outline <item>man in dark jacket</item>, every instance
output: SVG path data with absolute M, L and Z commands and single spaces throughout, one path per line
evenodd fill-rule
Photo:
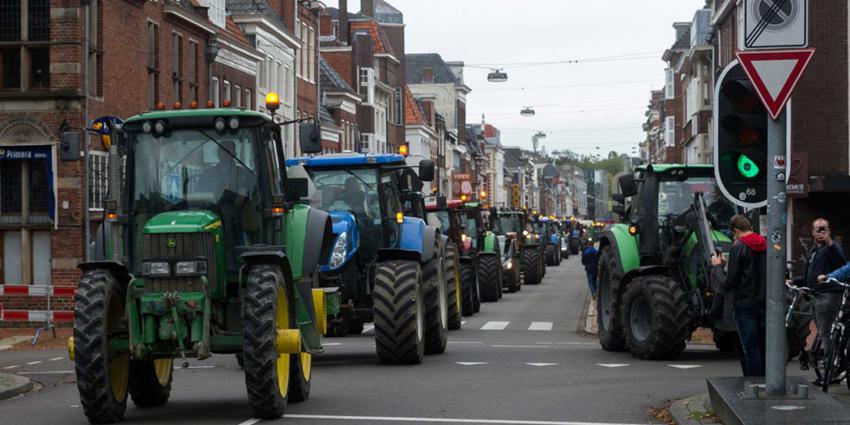
M 598 250 L 594 247 L 593 242 L 587 241 L 585 247 L 582 252 L 581 260 L 583 265 L 584 265 L 587 276 L 588 284 L 593 299 L 595 299 L 597 295 L 597 288 L 596 284 L 598 267 L 599 265 Z
M 744 376 L 765 376 L 765 306 L 766 240 L 760 235 L 753 232 L 752 225 L 744 215 L 735 215 L 730 222 L 730 228 L 736 239 L 730 250 L 727 263 L 721 256 L 715 254 L 712 258 L 712 275 L 727 297 L 732 297 L 734 306 L 734 316 L 742 350 L 742 368 Z M 724 274 L 723 263 L 728 264 Z

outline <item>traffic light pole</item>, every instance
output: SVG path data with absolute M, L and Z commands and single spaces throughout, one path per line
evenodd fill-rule
M 784 287 L 786 262 L 786 168 L 787 112 L 783 111 L 776 120 L 768 119 L 767 130 L 767 170 L 767 212 L 768 246 L 766 262 L 766 295 L 767 299 L 766 316 L 766 391 L 769 396 L 786 396 L 786 381 L 787 345 L 784 321 L 785 307 L 785 296 Z

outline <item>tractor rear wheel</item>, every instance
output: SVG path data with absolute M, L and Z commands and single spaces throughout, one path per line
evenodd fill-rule
M 598 274 L 597 313 L 598 335 L 601 347 L 607 351 L 623 351 L 626 347 L 625 340 L 623 336 L 622 324 L 620 313 L 619 288 L 621 277 L 616 257 L 611 246 L 607 246 L 602 249 Z
M 531 285 L 538 285 L 541 281 L 541 270 L 539 254 L 538 250 L 535 248 L 528 248 L 523 250 L 522 257 L 524 278 L 523 283 Z
M 649 275 L 636 278 L 630 282 L 624 294 L 621 315 L 626 322 L 624 328 L 627 345 L 633 356 L 641 359 L 662 360 L 670 360 L 679 355 L 685 348 L 689 334 L 688 303 L 685 293 L 676 281 L 666 276 L 658 275 Z
M 130 359 L 129 353 L 111 353 L 109 347 L 109 338 L 128 339 L 128 328 L 125 318 L 125 300 L 124 291 L 109 271 L 103 270 L 92 270 L 84 273 L 78 285 L 75 298 L 74 317 L 74 341 L 75 369 L 80 397 L 84 412 L 91 423 L 97 424 L 118 422 L 123 419 L 126 408 L 129 381 Z
M 425 354 L 440 354 L 446 351 L 448 336 L 448 296 L 447 281 L 445 277 L 445 265 L 443 262 L 443 257 L 437 257 L 432 260 L 438 272 L 433 274 L 427 287 L 430 288 L 425 296 Z
M 158 359 L 150 361 L 143 361 L 131 360 L 129 372 L 129 392 L 135 405 L 140 408 L 156 407 L 166 404 L 169 398 L 173 379 L 173 359 Z
M 479 255 L 479 281 L 480 297 L 482 302 L 497 302 L 499 297 L 498 289 L 502 285 L 498 277 L 497 270 L 501 267 L 497 255 Z
M 460 264 L 459 278 L 461 283 L 461 287 L 464 295 L 463 300 L 463 309 L 464 315 L 469 316 L 474 315 L 474 305 L 476 278 L 475 266 L 473 262 L 470 261 Z
M 462 305 L 464 294 L 469 293 L 464 289 L 461 271 L 463 266 L 459 263 L 457 247 L 454 243 L 449 243 L 446 248 L 446 254 L 445 258 L 446 268 L 445 277 L 447 281 L 448 322 L 447 326 L 449 330 L 456 330 L 461 328 L 462 318 Z
M 275 419 L 283 415 L 290 396 L 293 392 L 291 386 L 292 363 L 294 359 L 300 360 L 301 354 L 279 354 L 277 344 L 278 333 L 297 330 L 295 323 L 295 307 L 293 303 L 293 294 L 287 293 L 284 277 L 279 265 L 253 265 L 248 272 L 244 294 L 243 353 L 245 378 L 249 404 L 255 417 L 266 419 Z M 307 363 L 312 360 L 308 356 Z
M 388 261 L 378 265 L 375 271 L 374 316 L 376 348 L 379 359 L 384 363 L 407 364 L 417 364 L 422 361 L 424 354 L 424 332 L 425 328 L 424 295 L 419 264 L 411 261 Z

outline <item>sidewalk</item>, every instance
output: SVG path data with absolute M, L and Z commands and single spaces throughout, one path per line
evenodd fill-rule
M 36 328 L 0 328 L 0 352 L 7 351 L 36 350 L 63 349 L 67 348 L 68 339 L 73 333 L 73 329 L 68 326 L 63 328 L 56 328 L 56 338 L 53 338 L 53 331 L 43 331 L 40 336 L 36 345 L 32 346 L 31 341 L 35 334 Z
M 0 373 L 0 400 L 4 400 L 31 391 L 33 387 L 33 384 L 31 380 L 22 376 L 12 374 Z

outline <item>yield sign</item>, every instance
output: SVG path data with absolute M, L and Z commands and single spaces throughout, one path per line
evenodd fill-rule
M 788 101 L 803 72 L 813 56 L 815 49 L 806 49 L 775 51 L 737 52 L 738 59 L 772 118 L 776 120 Z

